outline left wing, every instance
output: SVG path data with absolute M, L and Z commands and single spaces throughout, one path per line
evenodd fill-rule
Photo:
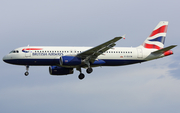
M 79 54 L 77 54 L 77 57 L 79 57 L 85 60 L 85 61 L 89 61 L 93 63 L 97 57 L 103 53 L 116 45 L 115 42 L 116 42 L 122 38 L 126 36 L 121 36 L 123 37 L 116 37 L 104 43 L 90 49 L 83 52 Z

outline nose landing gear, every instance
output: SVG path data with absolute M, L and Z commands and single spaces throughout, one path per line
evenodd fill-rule
M 26 72 L 24 73 L 26 77 L 27 76 L 29 75 L 29 72 Z
M 26 72 L 24 73 L 26 77 L 27 76 L 29 75 L 28 69 L 29 71 L 29 65 L 26 65 Z

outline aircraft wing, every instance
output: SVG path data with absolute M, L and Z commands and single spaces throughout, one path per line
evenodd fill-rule
M 116 37 L 104 43 L 92 48 L 81 53 L 76 56 L 79 57 L 83 59 L 85 59 L 92 62 L 93 63 L 97 57 L 103 53 L 116 45 L 115 42 L 116 42 L 125 36 L 121 36 L 123 37 Z

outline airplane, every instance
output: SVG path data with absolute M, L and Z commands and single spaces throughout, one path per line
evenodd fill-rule
M 125 36 L 116 37 L 106 42 L 94 47 L 65 47 L 43 46 L 33 46 L 21 47 L 13 50 L 8 54 L 3 57 L 3 61 L 10 64 L 18 65 L 22 65 L 26 66 L 26 69 L 25 76 L 28 76 L 29 72 L 28 73 L 29 67 L 30 66 L 49 66 L 49 73 L 52 75 L 64 75 L 73 74 L 74 70 L 75 67 L 80 73 L 78 77 L 81 81 L 85 76 L 82 72 L 81 68 L 85 68 L 88 74 L 92 73 L 93 69 L 92 68 L 100 66 L 119 66 L 128 65 L 132 64 L 139 63 L 156 59 L 171 55 L 173 54 L 172 48 L 176 47 L 178 45 L 172 45 L 164 48 L 164 44 L 167 31 L 168 23 L 168 21 L 160 21 L 156 27 L 154 29 L 150 35 L 140 46 L 136 47 L 114 47 L 116 42 L 121 39 L 126 37 Z

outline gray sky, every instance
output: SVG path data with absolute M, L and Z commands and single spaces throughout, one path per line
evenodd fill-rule
M 179 113 L 180 97 L 180 62 L 179 58 L 180 54 L 179 46 L 173 49 L 174 55 L 160 59 L 140 64 L 118 67 L 101 67 L 94 68 L 93 74 L 87 75 L 81 82 L 78 78 L 79 72 L 75 72 L 73 75 L 63 76 L 51 76 L 48 71 L 48 67 L 30 67 L 30 75 L 27 77 L 24 76 L 25 68 L 24 66 L 9 65 L 0 60 L 1 71 L 0 80 L 0 113 L 25 113 L 40 112 L 47 113 L 51 112 L 56 113 L 62 112 L 67 113 L 73 112 L 84 113 L 100 112 L 107 113 L 111 112 L 116 113 L 122 112 L 131 113 L 139 113 L 143 112 L 150 113 L 157 113 L 161 112 L 166 113 Z M 33 0 L 29 1 L 19 0 L 0 0 L 0 37 L 1 39 L 0 44 L 1 58 L 12 50 L 16 48 L 29 45 L 34 46 L 95 46 L 100 44 L 117 36 L 121 36 L 126 34 L 126 39 L 117 42 L 117 46 L 121 47 L 139 46 L 146 38 L 160 21 L 169 21 L 169 25 L 166 39 L 165 46 L 176 44 L 179 45 L 179 22 L 180 18 L 179 13 L 180 9 L 178 0 L 165 1 L 163 0 L 101 0 L 78 0 L 74 1 L 60 0 Z

